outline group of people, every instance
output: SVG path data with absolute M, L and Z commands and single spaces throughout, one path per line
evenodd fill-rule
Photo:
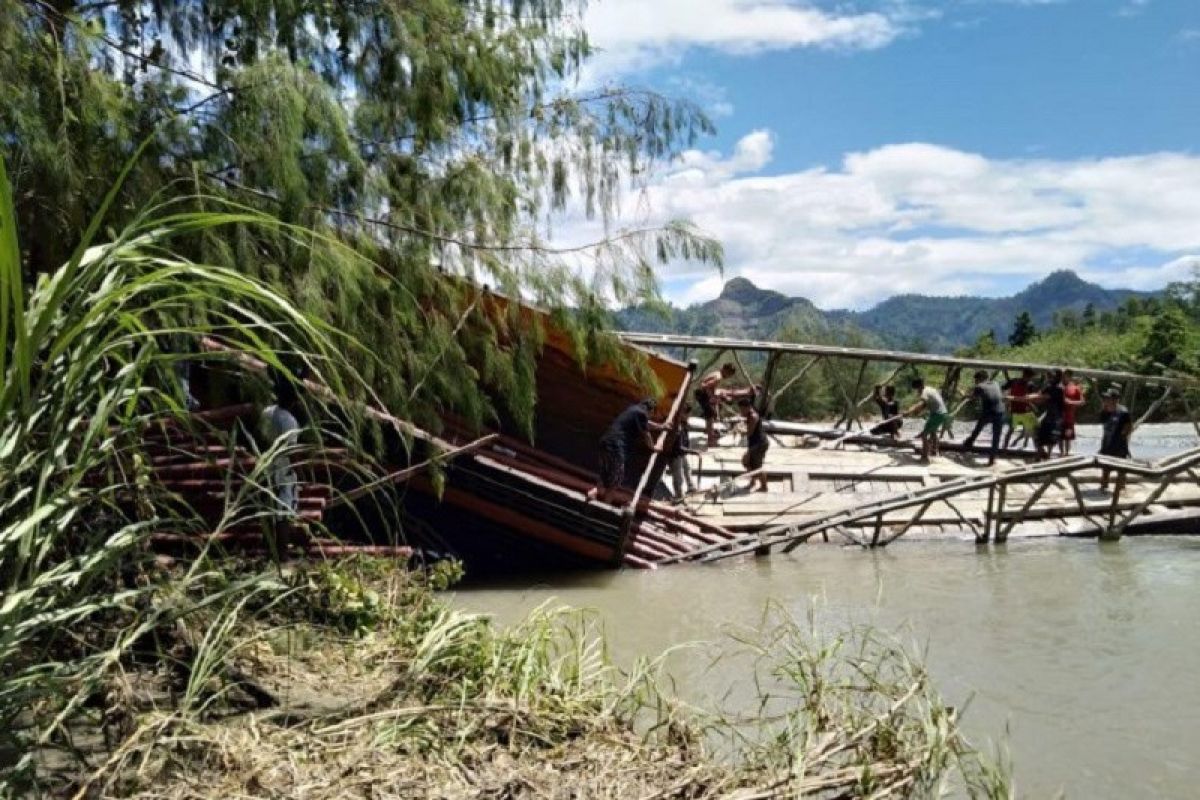
M 1024 368 L 1020 376 L 999 384 L 984 370 L 975 371 L 973 387 L 960 398 L 975 400 L 978 414 L 974 428 L 962 443 L 971 448 L 984 431 L 990 428 L 989 467 L 994 464 L 1002 442 L 1005 449 L 1033 441 L 1039 460 L 1048 460 L 1056 449 L 1061 456 L 1069 455 L 1076 436 L 1076 414 L 1087 398 L 1070 370 L 1050 369 L 1041 383 L 1036 382 L 1034 369 Z M 767 492 L 767 477 L 761 470 L 769 447 L 761 415 L 755 403 L 762 390 L 757 386 L 725 388 L 721 385 L 736 374 L 735 366 L 729 362 L 702 378 L 693 394 L 705 424 L 705 436 L 709 447 L 717 443 L 716 425 L 721 404 L 733 403 L 745 425 L 747 448 L 741 463 L 751 478 L 751 489 Z M 588 492 L 588 500 L 607 500 L 624 479 L 626 468 L 638 448 L 662 453 L 651 434 L 668 430 L 668 426 L 650 419 L 658 404 L 650 397 L 623 410 L 600 439 L 600 482 Z M 920 434 L 922 463 L 939 454 L 941 437 L 952 434 L 953 415 L 941 391 L 917 377 L 910 384 L 918 399 L 903 411 L 893 385 L 876 385 L 873 396 L 883 419 L 870 430 L 874 434 L 899 438 L 905 417 L 926 417 Z M 1121 404 L 1121 389 L 1114 385 L 1102 393 L 1101 421 L 1103 432 L 1099 454 L 1128 459 L 1133 423 L 1128 409 Z M 695 490 L 686 456 L 698 453 L 691 446 L 687 423 L 692 406 L 687 404 L 675 425 L 666 454 L 676 499 Z
M 761 393 L 761 387 L 725 388 L 721 385 L 736 374 L 735 364 L 726 363 L 701 379 L 693 395 L 705 424 L 705 436 L 708 446 L 715 446 L 718 439 L 716 427 L 721 404 L 734 403 L 746 429 L 747 449 L 741 461 L 745 471 L 751 474 L 751 487 L 762 493 L 768 491 L 767 478 L 761 471 L 769 445 L 761 415 L 754 404 Z M 587 493 L 588 499 L 608 502 L 613 492 L 624 483 L 626 469 L 639 448 L 653 453 L 664 452 L 655 442 L 652 434 L 668 430 L 671 426 L 651 420 L 651 416 L 658 406 L 655 399 L 647 398 L 626 408 L 616 417 L 599 440 L 599 483 Z M 674 496 L 678 500 L 696 489 L 686 457 L 699 453 L 691 447 L 688 422 L 693 406 L 687 403 L 675 424 L 666 452 Z
M 962 443 L 970 448 L 986 429 L 992 430 L 987 464 L 993 465 L 1003 440 L 1003 448 L 1020 447 L 1030 440 L 1035 444 L 1038 460 L 1049 460 L 1056 448 L 1061 456 L 1068 456 L 1076 436 L 1076 413 L 1086 400 L 1084 390 L 1075 380 L 1071 370 L 1055 369 L 1048 371 L 1040 384 L 1035 381 L 1035 370 L 1026 367 L 1020 376 L 999 384 L 984 369 L 974 373 L 974 387 L 965 395 L 976 402 L 978 415 L 974 428 Z M 953 416 L 941 392 L 917 377 L 911 383 L 919 398 L 911 407 L 902 412 L 893 386 L 876 386 L 874 396 L 883 419 L 871 432 L 898 438 L 904 417 L 924 414 L 926 421 L 920 435 L 922 442 L 922 462 L 937 454 L 942 435 L 952 435 Z M 1133 426 L 1129 410 L 1122 405 L 1120 387 L 1113 385 L 1102 394 L 1101 422 L 1103 430 L 1100 454 L 1127 459 Z

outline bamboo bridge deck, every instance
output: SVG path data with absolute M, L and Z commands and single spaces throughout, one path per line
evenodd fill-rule
M 718 560 L 739 555 L 788 551 L 814 539 L 881 547 L 898 539 L 964 539 L 981 543 L 1019 537 L 1070 535 L 1112 539 L 1128 533 L 1200 531 L 1200 448 L 1149 463 L 1084 455 L 1031 464 L 1032 450 L 1001 451 L 998 466 L 986 468 L 983 449 L 944 442 L 944 455 L 920 464 L 911 442 L 898 443 L 863 432 L 863 409 L 872 397 L 863 393 L 867 366 L 873 362 L 894 366 L 893 379 L 906 365 L 923 365 L 947 370 L 943 389 L 952 393 L 963 370 L 976 367 L 997 375 L 1029 366 L 996 361 L 888 351 L 700 337 L 633 333 L 623 335 L 630 343 L 710 353 L 709 366 L 728 353 L 749 383 L 750 379 L 738 351 L 767 357 L 757 402 L 763 415 L 812 367 L 826 360 L 857 362 L 857 383 L 848 382 L 856 370 L 831 370 L 836 388 L 845 402 L 842 415 L 831 428 L 771 421 L 766 424 L 772 443 L 762 470 L 768 480 L 768 492 L 750 492 L 741 462 L 745 446 L 735 433 L 725 433 L 718 445 L 688 458 L 698 488 L 681 507 L 690 515 L 741 535 L 735 541 L 711 545 L 658 561 L 662 564 Z M 1075 369 L 1076 375 L 1098 381 L 1121 381 L 1132 410 L 1140 391 L 1156 386 L 1158 395 L 1148 399 L 1139 423 L 1149 418 L 1174 391 L 1187 410 L 1199 435 L 1200 421 L 1192 414 L 1186 395 L 1200 386 L 1191 376 L 1149 376 L 1110 370 Z M 784 385 L 774 386 L 780 360 L 798 356 L 807 360 Z M 1113 473 L 1108 491 L 1099 489 L 1104 468 Z M 691 420 L 692 430 L 702 428 L 702 421 Z
M 903 536 L 912 539 L 946 538 L 1004 542 L 1009 538 L 1053 535 L 1110 536 L 1200 523 L 1200 450 L 1192 450 L 1150 465 L 1093 456 L 1077 456 L 1034 464 L 1002 464 L 994 468 L 976 467 L 948 457 L 935 458 L 930 465 L 917 464 L 915 456 L 904 452 L 797 449 L 774 447 L 764 467 L 769 483 L 768 493 L 747 492 L 745 480 L 738 481 L 742 448 L 716 447 L 693 459 L 693 473 L 700 487 L 685 503 L 688 513 L 744 535 L 734 544 L 694 552 L 674 560 L 711 560 L 779 546 L 790 548 L 813 537 L 868 546 L 883 546 Z M 1110 491 L 1100 491 L 1101 467 L 1111 468 Z

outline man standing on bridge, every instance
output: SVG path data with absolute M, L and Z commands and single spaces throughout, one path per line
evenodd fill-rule
M 980 370 L 974 373 L 975 385 L 972 391 L 972 396 L 978 403 L 979 417 L 973 430 L 962 444 L 969 449 L 986 426 L 991 426 L 992 437 L 989 453 L 988 466 L 994 466 L 1005 421 L 1004 404 L 1004 396 L 999 386 L 991 379 L 986 371 Z
M 1102 396 L 1102 410 L 1100 418 L 1103 431 L 1099 455 L 1123 459 L 1131 458 L 1129 443 L 1133 429 L 1133 422 L 1129 410 L 1120 403 L 1120 390 L 1114 386 L 1105 391 Z M 1102 467 L 1100 488 L 1103 492 L 1107 490 L 1111 469 Z
M 1076 437 L 1075 423 L 1077 409 L 1085 403 L 1084 393 L 1080 385 L 1075 382 L 1073 371 L 1067 368 L 1064 372 L 1064 396 L 1066 405 L 1064 413 L 1062 437 L 1060 441 L 1060 454 L 1064 457 L 1069 456 L 1072 444 Z
M 1025 440 L 1033 438 L 1037 428 L 1038 422 L 1031 403 L 1025 398 L 1034 391 L 1032 384 L 1035 370 L 1029 367 L 1022 369 L 1021 377 L 1010 380 L 1002 387 L 1009 402 L 1010 428 L 1005 438 L 1004 447 L 1024 445 Z M 1015 436 L 1019 427 L 1021 435 Z
M 931 455 L 939 455 L 939 439 L 941 430 L 950 417 L 946 403 L 937 389 L 926 386 L 922 378 L 918 377 L 912 380 L 912 388 L 919 394 L 920 400 L 905 412 L 904 416 L 916 416 L 922 412 L 926 413 L 926 423 L 920 435 L 922 442 L 922 463 L 929 463 Z

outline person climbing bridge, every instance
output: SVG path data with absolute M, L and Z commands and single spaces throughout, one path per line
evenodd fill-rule
M 922 443 L 921 463 L 929 463 L 931 456 L 939 455 L 939 441 L 940 433 L 949 417 L 948 408 L 939 391 L 931 386 L 926 386 L 922 377 L 912 379 L 911 386 L 919 395 L 918 402 L 904 412 L 904 416 L 917 416 L 923 413 L 926 415 L 926 422 L 920 435 Z
M 640 443 L 650 452 L 661 452 L 663 448 L 656 446 L 650 433 L 666 430 L 667 426 L 650 420 L 650 414 L 658 407 L 655 398 L 647 398 L 628 407 L 617 416 L 602 436 L 599 443 L 599 484 L 587 492 L 587 499 L 608 502 L 614 489 L 623 484 L 630 454 Z
M 731 362 L 726 362 L 721 368 L 710 373 L 703 378 L 696 389 L 694 395 L 705 423 L 706 440 L 709 447 L 717 445 L 717 437 L 715 426 L 718 416 L 719 405 L 725 398 L 725 392 L 719 387 L 723 381 L 733 377 L 736 372 L 736 366 Z

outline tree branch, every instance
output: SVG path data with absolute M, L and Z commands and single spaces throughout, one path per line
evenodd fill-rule
M 415 227 L 326 206 L 313 204 L 309 208 L 327 214 L 431 240 L 442 244 L 453 245 L 470 251 L 505 252 L 534 252 L 547 255 L 567 255 L 585 252 L 620 242 L 663 231 L 665 227 L 657 226 L 628 229 L 606 238 L 580 245 L 567 247 L 550 247 L 532 241 L 516 244 L 478 243 L 445 234 L 441 234 Z M 281 200 L 269 192 L 248 186 L 215 172 L 205 172 L 206 177 L 236 190 L 279 204 Z

